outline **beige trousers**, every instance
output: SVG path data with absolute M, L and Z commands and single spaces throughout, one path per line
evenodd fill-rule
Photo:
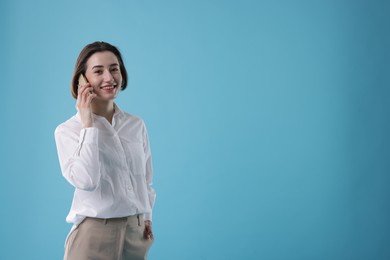
M 65 251 L 64 260 L 143 260 L 147 259 L 147 253 L 153 242 L 153 240 L 144 239 L 144 231 L 145 227 L 143 217 L 138 215 L 121 218 L 101 219 L 88 217 L 70 234 L 66 244 Z

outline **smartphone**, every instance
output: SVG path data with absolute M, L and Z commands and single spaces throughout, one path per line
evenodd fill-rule
M 84 75 L 82 74 L 81 73 L 78 79 L 78 82 L 79 86 L 82 85 L 87 84 L 85 83 L 89 83 L 88 82 Z
M 83 85 L 87 83 L 88 83 L 88 82 L 84 75 L 82 74 L 80 74 L 78 81 L 79 86 Z M 92 91 L 88 92 L 91 94 L 94 92 Z

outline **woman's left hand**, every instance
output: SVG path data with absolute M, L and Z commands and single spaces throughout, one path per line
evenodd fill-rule
M 152 222 L 149 220 L 145 220 L 145 224 L 144 237 L 145 239 L 149 239 L 154 240 L 154 238 L 152 230 Z

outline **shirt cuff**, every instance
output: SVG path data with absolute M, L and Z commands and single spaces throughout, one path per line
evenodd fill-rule
M 80 133 L 79 144 L 86 143 L 97 143 L 98 137 L 98 128 L 94 127 L 90 127 L 88 128 L 83 128 Z
M 145 213 L 144 216 L 144 220 L 148 220 L 152 221 L 152 213 Z

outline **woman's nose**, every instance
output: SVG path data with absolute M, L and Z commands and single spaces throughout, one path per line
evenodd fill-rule
M 113 82 L 114 80 L 113 76 L 112 75 L 109 71 L 105 71 L 104 77 L 104 81 L 107 82 Z

